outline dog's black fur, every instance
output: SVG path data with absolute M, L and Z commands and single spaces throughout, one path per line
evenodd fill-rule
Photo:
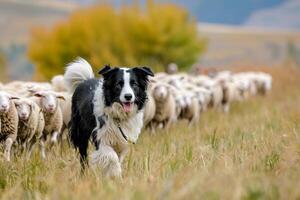
M 72 98 L 72 113 L 70 125 L 70 138 L 76 149 L 78 149 L 80 154 L 80 161 L 83 168 L 87 163 L 87 153 L 88 143 L 91 136 L 95 146 L 98 150 L 99 141 L 97 141 L 96 133 L 95 129 L 97 125 L 95 116 L 94 115 L 94 106 L 93 102 L 96 89 L 99 89 L 99 84 L 102 80 L 96 79 L 90 79 L 84 81 L 77 86 Z M 104 99 L 99 101 L 104 101 L 104 106 L 111 106 L 115 102 L 120 102 L 120 94 L 124 84 L 123 76 L 124 70 L 120 68 L 113 68 L 106 66 L 98 72 L 103 76 L 103 84 L 102 88 Z M 130 74 L 130 86 L 133 90 L 136 98 L 134 103 L 135 103 L 140 111 L 143 108 L 147 99 L 147 95 L 146 93 L 148 82 L 148 76 L 153 76 L 152 71 L 146 67 L 139 68 L 135 67 L 126 71 Z M 99 121 L 100 129 L 103 125 L 104 121 L 101 116 L 97 116 L 97 120 Z

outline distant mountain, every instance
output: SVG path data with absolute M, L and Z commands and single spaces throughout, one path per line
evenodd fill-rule
M 23 42 L 27 40 L 30 32 L 30 29 L 37 26 L 49 26 L 60 20 L 64 19 L 73 10 L 78 6 L 73 3 L 67 3 L 62 1 L 54 0 L 50 1 L 42 0 L 37 1 L 35 0 L 0 0 L 0 45 L 5 45 L 18 42 Z
M 72 11 L 78 7 L 77 4 L 70 2 L 66 2 L 58 0 L 53 0 L 49 1 L 43 0 L 0 0 L 0 51 L 4 52 L 8 68 L 8 75 L 10 79 L 15 79 L 30 80 L 34 70 L 33 64 L 29 62 L 26 54 L 27 44 L 30 37 L 30 32 L 33 27 L 40 26 L 49 27 L 57 22 L 66 18 Z
M 257 11 L 263 9 L 278 5 L 288 0 L 160 0 L 155 2 L 170 2 L 178 4 L 187 8 L 192 14 L 200 22 L 212 23 L 225 24 L 234 24 L 236 25 L 244 23 L 252 13 Z M 69 0 L 80 4 L 85 5 L 89 3 L 106 2 L 110 2 L 118 6 L 122 4 L 128 4 L 134 2 L 140 2 L 143 6 L 148 0 L 106 0 L 108 1 L 100 0 Z
M 251 26 L 269 28 L 273 28 L 280 29 L 278 28 L 291 29 L 296 29 L 300 30 L 300 0 L 290 0 L 274 7 L 257 11 L 252 14 L 246 22 L 245 25 L 247 26 Z
M 188 8 L 193 15 L 197 18 L 199 22 L 215 23 L 222 24 L 243 24 L 248 17 L 254 12 L 262 9 L 277 5 L 283 2 L 285 0 L 201 0 L 197 1 L 193 0 L 173 0 L 176 2 Z

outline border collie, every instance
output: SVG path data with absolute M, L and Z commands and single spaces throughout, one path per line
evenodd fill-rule
M 77 60 L 67 66 L 64 78 L 69 90 L 73 92 L 72 103 L 72 113 L 70 125 L 70 138 L 76 149 L 78 149 L 80 154 L 80 161 L 83 169 L 88 164 L 87 159 L 87 151 L 90 138 L 94 144 L 96 149 L 91 155 L 90 165 L 94 166 L 100 166 L 104 175 L 108 177 L 121 177 L 121 164 L 128 151 L 129 144 L 136 142 L 143 126 L 143 122 L 144 108 L 147 97 L 148 76 L 154 75 L 150 68 L 146 67 L 123 68 L 106 66 L 98 72 L 104 78 L 96 79 L 89 63 L 82 58 L 78 58 Z

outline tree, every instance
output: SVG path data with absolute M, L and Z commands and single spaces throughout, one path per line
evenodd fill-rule
M 135 5 L 123 7 L 118 10 L 108 5 L 103 5 L 80 10 L 71 15 L 67 21 L 56 25 L 53 29 L 49 30 L 42 28 L 36 29 L 33 33 L 28 52 L 30 59 L 35 63 L 38 74 L 43 74 L 45 78 L 50 79 L 54 74 L 63 73 L 65 65 L 74 59 L 79 56 L 88 60 L 96 70 L 106 64 L 110 64 L 113 66 L 137 66 L 145 65 L 150 66 L 156 70 L 160 70 L 170 63 L 177 63 L 180 69 L 185 69 L 194 63 L 204 49 L 205 45 L 205 41 L 198 36 L 196 23 L 192 20 L 184 9 L 170 4 L 150 4 L 143 9 Z
M 6 60 L 4 53 L 1 50 L 0 52 L 0 72 L 1 70 L 0 77 L 0 82 L 4 82 L 8 79 Z

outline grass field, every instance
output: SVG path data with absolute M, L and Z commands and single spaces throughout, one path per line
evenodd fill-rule
M 10 163 L 5 162 L 2 155 L 0 162 L 0 198 L 5 199 L 300 199 L 300 193 L 300 71 L 292 68 L 263 68 L 262 70 L 272 73 L 274 82 L 272 93 L 266 97 L 255 97 L 241 103 L 234 104 L 228 115 L 214 111 L 210 111 L 202 115 L 198 124 L 188 129 L 186 122 L 180 122 L 172 126 L 169 131 L 162 130 L 153 135 L 143 132 L 137 144 L 133 146 L 124 163 L 123 180 L 103 180 L 99 172 L 90 170 L 84 175 L 80 175 L 80 167 L 76 153 L 66 145 L 62 153 L 58 147 L 54 152 L 49 153 L 46 161 L 40 160 L 38 154 L 34 155 L 31 161 L 26 162 L 22 157 L 18 156 Z

